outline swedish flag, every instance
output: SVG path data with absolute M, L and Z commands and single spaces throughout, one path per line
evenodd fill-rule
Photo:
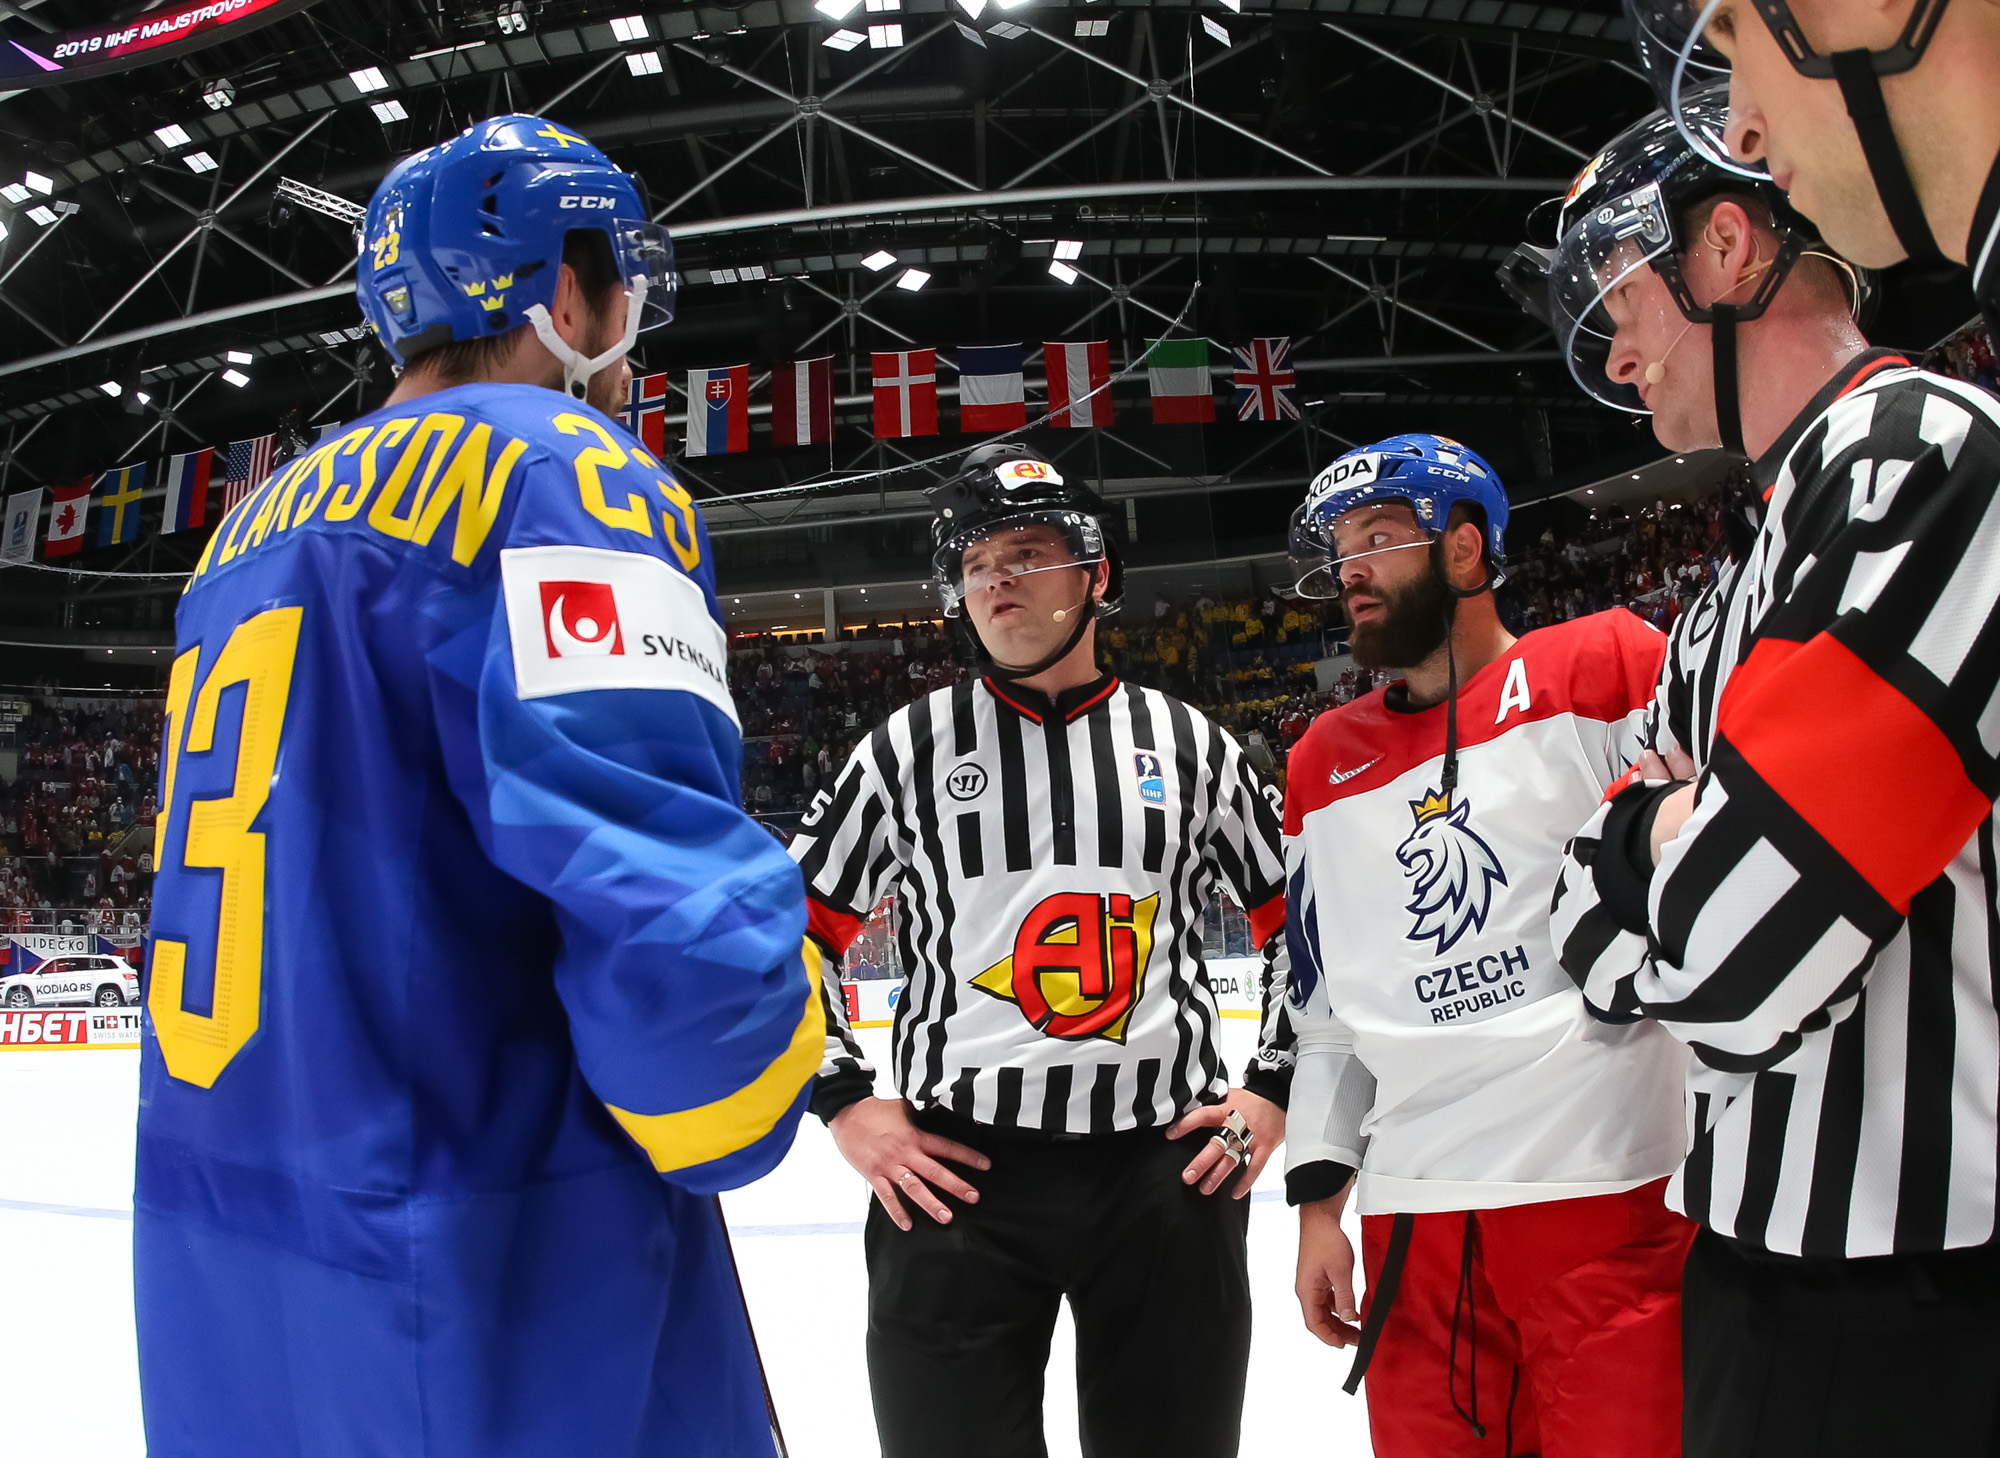
M 145 485 L 147 466 L 142 463 L 108 470 L 99 478 L 95 493 L 96 518 L 98 526 L 97 545 L 102 547 L 136 540 L 139 526 L 139 504 Z

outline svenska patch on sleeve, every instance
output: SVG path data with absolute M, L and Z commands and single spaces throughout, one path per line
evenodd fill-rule
M 501 575 L 519 698 L 530 699 L 601 689 L 655 689 L 687 691 L 707 700 L 741 726 L 726 683 L 726 634 L 709 613 L 701 588 L 660 559 L 639 553 L 577 546 L 548 546 L 502 550 Z

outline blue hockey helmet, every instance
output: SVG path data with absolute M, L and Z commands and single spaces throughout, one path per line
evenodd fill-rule
M 1426 433 L 1396 435 L 1344 455 L 1319 472 L 1290 524 L 1289 545 L 1295 589 L 1304 598 L 1338 597 L 1340 558 L 1333 539 L 1333 524 L 1344 514 L 1370 501 L 1397 500 L 1408 502 L 1418 522 L 1433 539 L 1442 534 L 1453 506 L 1461 502 L 1478 506 L 1485 515 L 1490 585 L 1497 585 L 1509 504 L 1499 476 L 1478 454 L 1454 440 Z
M 486 338 L 527 322 L 565 367 L 565 387 L 580 399 L 590 376 L 631 349 L 639 331 L 671 320 L 676 289 L 671 244 L 666 231 L 651 221 L 634 180 L 582 136 L 539 117 L 504 115 L 480 122 L 449 142 L 415 153 L 390 171 L 371 198 L 362 230 L 357 292 L 364 316 L 400 366 L 440 344 Z M 586 229 L 602 231 L 627 291 L 627 323 L 619 346 L 593 360 L 579 355 L 555 332 L 551 319 L 566 233 Z

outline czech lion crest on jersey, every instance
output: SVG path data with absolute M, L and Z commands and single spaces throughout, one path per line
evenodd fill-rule
M 1437 954 L 1442 955 L 1468 932 L 1484 928 L 1494 887 L 1508 885 L 1504 869 L 1488 844 L 1468 826 L 1472 803 L 1462 799 L 1454 806 L 1451 794 L 1434 792 L 1410 804 L 1416 821 L 1413 830 L 1397 848 L 1395 856 L 1412 882 L 1412 896 L 1406 907 L 1416 920 L 1407 939 L 1419 942 L 1435 938 Z
M 1160 898 L 1066 892 L 1047 897 L 1030 911 L 1015 933 L 1012 954 L 970 980 L 976 988 L 1016 1005 L 1032 1026 L 1048 1036 L 1068 1040 L 1100 1038 L 1123 1044 L 1132 1012 L 1142 996 Z

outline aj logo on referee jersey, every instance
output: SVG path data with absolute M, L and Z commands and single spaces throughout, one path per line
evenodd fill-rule
M 1132 1011 L 1141 998 L 1153 943 L 1153 930 L 1160 898 L 1157 894 L 1137 900 L 1130 896 L 1069 892 L 1047 897 L 1030 912 L 1016 932 L 1012 954 L 971 980 L 978 989 L 1015 1004 L 1033 1027 L 1049 1036 L 1069 1040 L 1100 1038 L 1122 1044 Z
M 1412 897 L 1405 908 L 1416 918 L 1409 941 L 1436 940 L 1436 952 L 1442 955 L 1470 930 L 1482 930 L 1488 914 L 1494 885 L 1508 885 L 1503 867 L 1489 845 L 1468 824 L 1472 802 L 1462 799 L 1454 806 L 1450 793 L 1433 792 L 1410 804 L 1417 824 L 1394 853 L 1412 883 Z

